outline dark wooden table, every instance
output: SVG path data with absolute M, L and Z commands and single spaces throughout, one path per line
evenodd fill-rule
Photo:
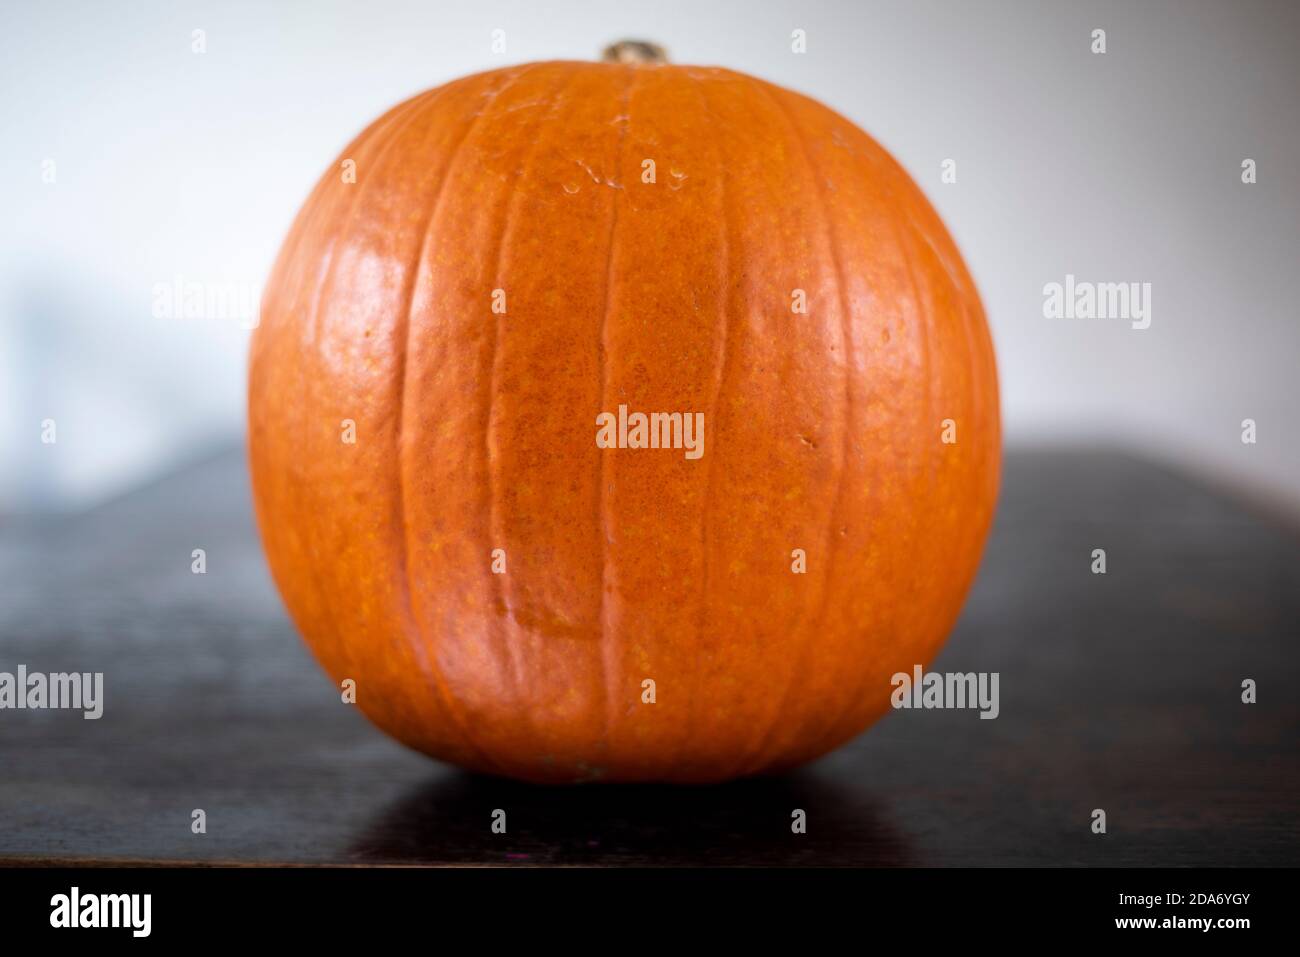
M 1120 455 L 1089 451 L 1009 451 L 999 513 L 979 579 L 935 671 L 999 671 L 1002 715 L 991 722 L 968 710 L 893 713 L 849 745 L 795 776 L 705 788 L 606 786 L 538 788 L 468 775 L 404 750 L 345 705 L 299 641 L 271 585 L 253 527 L 242 453 L 220 456 L 79 517 L 0 525 L 0 671 L 104 671 L 106 708 L 97 722 L 70 711 L 0 711 L 0 864 L 104 861 L 395 864 L 1256 865 L 1300 865 L 1300 695 L 1300 540 L 1176 475 Z M 1107 549 L 1108 575 L 1089 571 L 1094 547 Z M 494 808 L 508 810 L 508 834 L 489 832 Z M 191 550 L 207 550 L 207 575 L 191 574 Z M 1259 703 L 1241 703 L 1242 679 L 1258 681 Z M 790 811 L 807 811 L 808 834 L 791 834 Z M 1090 832 L 1092 809 L 1107 811 L 1108 834 Z M 194 808 L 207 813 L 207 834 L 190 833 Z

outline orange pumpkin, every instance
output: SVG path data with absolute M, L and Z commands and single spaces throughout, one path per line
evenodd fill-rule
M 371 124 L 324 175 L 296 219 L 269 280 L 251 350 L 249 441 L 256 510 L 271 570 L 295 622 L 334 681 L 355 680 L 357 706 L 382 729 L 414 748 L 471 769 L 536 781 L 627 780 L 714 781 L 797 766 L 843 743 L 888 709 L 892 675 L 931 661 L 954 622 L 976 568 L 995 502 L 1001 450 L 995 362 L 978 294 L 948 232 L 917 186 L 875 140 L 808 97 L 723 69 L 632 62 L 541 62 L 467 77 L 409 99 Z M 597 417 L 623 412 L 704 414 L 702 456 L 681 447 L 600 447 Z

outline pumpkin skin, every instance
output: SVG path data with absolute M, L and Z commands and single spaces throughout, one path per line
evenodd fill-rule
M 273 577 L 300 632 L 333 680 L 355 679 L 358 708 L 409 747 L 469 769 L 534 781 L 715 781 L 796 767 L 848 740 L 889 708 L 892 675 L 931 661 L 953 624 L 978 563 L 998 492 L 1000 429 L 994 356 L 979 297 L 951 237 L 916 185 L 875 140 L 810 98 L 722 68 L 549 61 L 475 75 L 411 98 L 372 123 L 323 176 L 296 219 L 271 273 L 251 347 L 249 441 L 256 514 Z M 704 456 L 692 461 L 679 449 L 598 449 L 596 416 L 628 410 L 705 413 Z M 494 549 L 504 550 L 505 574 L 493 573 Z M 504 290 L 505 313 L 493 312 L 493 290 Z M 355 183 L 341 175 L 345 158 L 355 161 Z

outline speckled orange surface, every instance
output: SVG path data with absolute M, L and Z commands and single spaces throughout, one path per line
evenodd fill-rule
M 726 69 L 550 61 L 471 76 L 412 98 L 378 119 L 330 166 L 299 214 L 270 277 L 250 355 L 250 453 L 258 519 L 274 578 L 297 625 L 333 680 L 355 679 L 358 706 L 380 727 L 414 748 L 470 768 L 539 781 L 632 780 L 710 781 L 794 766 L 843 743 L 888 709 L 891 675 L 931 661 L 952 625 L 977 566 L 999 484 L 1000 431 L 994 354 L 975 287 L 946 229 L 914 183 L 881 147 L 851 123 L 811 99 Z M 705 413 L 704 455 L 692 461 L 675 449 L 598 449 L 596 415 L 629 410 Z M 492 550 L 504 549 L 506 574 L 493 574 Z M 791 311 L 796 288 L 806 292 L 807 314 Z M 344 182 L 342 160 L 355 161 L 356 183 Z M 505 314 L 493 312 L 493 289 L 505 292 Z M 655 183 L 643 183 L 644 159 L 655 161 Z M 806 573 L 794 572 L 794 549 L 806 552 Z M 940 441 L 949 418 L 957 441 Z

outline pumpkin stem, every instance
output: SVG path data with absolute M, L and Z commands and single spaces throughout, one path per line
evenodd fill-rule
M 669 61 L 665 48 L 658 44 L 639 40 L 622 40 L 611 44 L 604 49 L 602 56 L 603 62 L 635 64 L 665 64 Z

